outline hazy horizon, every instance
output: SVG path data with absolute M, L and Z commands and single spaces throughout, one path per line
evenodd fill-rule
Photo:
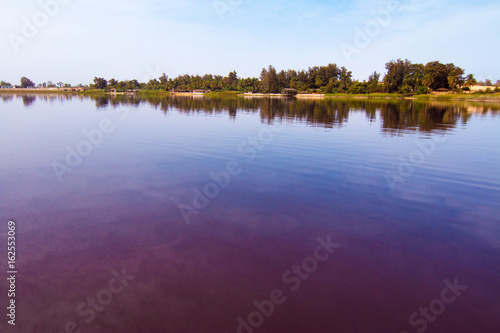
M 106 2 L 65 0 L 19 1 L 12 3 L 1 0 L 2 9 L 0 16 L 0 32 L 3 37 L 0 42 L 0 79 L 17 85 L 21 76 L 27 76 L 36 83 L 49 81 L 76 84 L 89 84 L 95 76 L 121 80 L 130 79 L 146 81 L 165 72 L 169 77 L 185 74 L 213 74 L 226 75 L 235 69 L 240 77 L 258 77 L 262 68 L 272 64 L 277 69 L 301 69 L 334 63 L 352 70 L 354 79 L 363 80 L 374 70 L 385 73 L 384 64 L 391 59 L 407 58 L 413 62 L 424 63 L 435 60 L 460 66 L 480 80 L 489 79 L 495 81 L 500 78 L 500 71 L 496 65 L 496 56 L 500 49 L 492 40 L 500 31 L 498 20 L 500 4 L 493 1 L 481 1 L 458 3 L 447 1 L 437 3 L 429 1 L 270 1 L 219 0 L 211 1 L 149 1 L 111 0 Z M 370 36 L 360 38 L 360 31 L 369 32 Z M 356 51 L 346 55 L 345 48 Z

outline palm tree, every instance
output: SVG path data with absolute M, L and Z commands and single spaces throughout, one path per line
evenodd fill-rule
M 471 87 L 477 84 L 477 80 L 475 78 L 473 74 L 469 74 L 466 79 L 465 84 L 465 86 L 470 88 Z

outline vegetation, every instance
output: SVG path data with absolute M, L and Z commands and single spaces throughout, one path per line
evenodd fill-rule
M 484 85 L 486 90 L 482 93 L 493 93 L 495 88 L 489 80 L 478 83 L 473 74 L 466 75 L 464 69 L 452 64 L 446 64 L 436 61 L 425 64 L 414 64 L 407 60 L 391 60 L 385 66 L 386 72 L 382 80 L 381 73 L 373 72 L 367 80 L 361 81 L 353 79 L 352 74 L 347 68 L 333 64 L 312 67 L 306 70 L 282 70 L 278 72 L 273 66 L 263 68 L 259 78 L 240 78 L 234 70 L 226 76 L 207 74 L 202 76 L 185 74 L 170 79 L 165 73 L 158 78 L 153 78 L 146 83 L 142 83 L 135 79 L 131 80 L 119 81 L 113 78 L 109 79 L 95 77 L 92 84 L 85 86 L 85 90 L 105 92 L 109 91 L 124 92 L 131 90 L 141 90 L 141 93 L 190 91 L 201 90 L 220 93 L 229 92 L 279 93 L 284 89 L 294 89 L 299 92 L 331 94 L 364 95 L 373 96 L 377 94 L 424 95 L 432 91 L 455 92 L 470 91 L 470 87 L 477 85 Z M 62 82 L 54 83 L 48 81 L 37 86 L 41 88 L 71 88 L 71 86 Z M 33 82 L 24 76 L 21 80 L 21 87 L 25 88 L 36 86 Z M 497 93 L 500 86 L 500 79 L 496 82 Z M 2 81 L 2 86 L 10 85 Z M 491 86 L 490 91 L 485 86 Z
M 331 94 L 373 94 L 390 93 L 419 95 L 438 90 L 457 92 L 470 90 L 471 86 L 478 84 L 473 74 L 466 75 L 463 69 L 453 64 L 445 64 L 435 61 L 425 64 L 414 64 L 407 60 L 398 59 L 386 63 L 386 72 L 383 80 L 380 73 L 374 72 L 364 81 L 353 80 L 352 73 L 347 68 L 332 64 L 312 67 L 307 70 L 282 70 L 278 72 L 273 66 L 263 68 L 259 78 L 240 78 L 234 70 L 226 76 L 207 74 L 202 76 L 198 75 L 180 75 L 173 79 L 164 74 L 157 79 L 152 79 L 146 83 L 140 83 L 136 80 L 124 81 L 118 81 L 114 79 L 95 78 L 91 88 L 95 89 L 114 90 L 120 92 L 132 89 L 141 89 L 145 91 L 185 91 L 202 90 L 216 92 L 228 92 L 232 91 L 260 93 L 278 93 L 287 88 L 295 89 L 300 92 Z
M 22 77 L 20 81 L 21 81 L 21 87 L 24 88 L 34 87 L 35 86 L 34 82 L 29 79 L 25 77 Z
M 477 82 L 472 74 L 466 77 L 463 69 L 452 64 L 444 64 L 437 61 L 431 62 L 425 65 L 421 64 L 412 64 L 409 60 L 400 60 L 390 62 L 386 64 L 387 73 L 384 79 L 384 85 L 385 91 L 392 93 L 396 92 L 401 93 L 411 93 L 424 94 L 430 90 L 447 90 L 456 91 L 460 88 L 473 85 Z

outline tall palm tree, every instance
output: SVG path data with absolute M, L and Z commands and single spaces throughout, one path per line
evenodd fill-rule
M 470 88 L 471 87 L 477 84 L 477 80 L 475 78 L 473 74 L 469 74 L 466 79 L 465 84 L 465 86 Z

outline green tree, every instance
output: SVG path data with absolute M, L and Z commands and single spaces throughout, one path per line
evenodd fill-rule
M 290 88 L 290 78 L 288 74 L 285 70 L 281 70 L 277 75 L 278 83 L 278 90 L 280 91 L 285 88 Z
M 450 89 L 455 90 L 459 87 L 463 86 L 465 82 L 465 80 L 463 76 L 464 74 L 464 70 L 459 67 L 457 67 L 451 64 L 449 64 L 450 68 L 449 66 L 450 71 L 448 77 L 448 85 Z
M 463 78 L 464 72 L 463 68 L 458 67 L 451 63 L 446 65 L 437 61 L 433 61 L 426 64 L 424 69 L 426 77 L 426 82 L 428 87 L 434 90 L 441 89 L 441 88 L 448 89 L 455 89 L 463 85 L 465 81 L 464 76 Z
M 464 85 L 469 88 L 477 84 L 477 80 L 475 78 L 473 74 L 469 74 L 466 79 Z
M 135 79 L 133 80 L 131 80 L 127 82 L 126 89 L 139 89 L 141 88 L 141 84 Z
M 118 83 L 118 81 L 116 79 L 112 78 L 107 82 L 107 86 L 110 87 L 115 87 Z
M 161 84 L 163 85 L 167 84 L 168 80 L 168 76 L 164 73 L 158 78 Z
M 406 76 L 404 82 L 404 84 L 410 86 L 413 92 L 414 92 L 418 91 L 421 86 L 423 86 L 424 79 L 425 75 L 425 68 L 423 64 L 411 64 L 410 67 L 409 72 Z
M 233 71 L 229 73 L 227 79 L 227 84 L 226 88 L 229 90 L 233 91 L 237 89 L 238 81 L 238 77 L 236 71 Z
M 408 77 L 411 73 L 411 62 L 406 59 L 403 62 L 402 58 L 397 60 L 386 63 L 386 68 L 387 72 L 384 78 L 384 85 L 387 92 L 391 93 L 396 92 L 405 84 L 405 79 L 408 80 Z
M 380 73 L 379 73 L 375 71 L 374 73 L 369 76 L 367 86 L 367 92 L 369 93 L 373 93 L 380 92 Z
M 349 93 L 354 94 L 364 94 L 368 93 L 368 84 L 365 82 L 354 82 L 349 88 Z
M 347 70 L 344 66 L 340 69 L 339 78 L 339 82 L 338 89 L 341 91 L 347 91 L 352 84 L 353 80 L 352 79 L 352 72 Z
M 35 83 L 26 77 L 22 77 L 20 81 L 21 81 L 21 87 L 23 88 L 34 87 L 35 85 Z
M 100 78 L 96 77 L 94 79 L 94 85 L 96 89 L 105 89 L 107 86 L 107 80 L 103 79 L 105 78 Z
M 414 89 L 410 86 L 406 84 L 405 84 L 401 86 L 400 86 L 398 90 L 399 93 L 404 94 L 408 94 L 412 92 L 413 90 Z
M 279 92 L 278 76 L 276 70 L 271 64 L 266 71 L 264 67 L 261 73 L 261 88 L 263 92 L 270 93 L 275 93 Z
M 423 78 L 422 82 L 423 86 L 427 87 L 425 88 L 430 88 L 430 87 L 432 83 L 432 78 L 430 74 L 428 73 L 426 73 Z
M 448 78 L 449 74 L 449 70 L 446 65 L 443 64 L 438 61 L 433 61 L 435 62 L 430 62 L 425 65 L 425 74 L 428 75 L 428 83 L 429 83 L 428 87 L 435 90 L 442 88 L 449 89 Z
M 154 90 L 159 88 L 160 82 L 156 79 L 151 79 L 145 86 L 145 88 L 149 90 Z
M 321 75 L 316 75 L 315 82 L 316 83 L 314 83 L 317 88 L 319 88 L 323 86 L 323 81 Z

